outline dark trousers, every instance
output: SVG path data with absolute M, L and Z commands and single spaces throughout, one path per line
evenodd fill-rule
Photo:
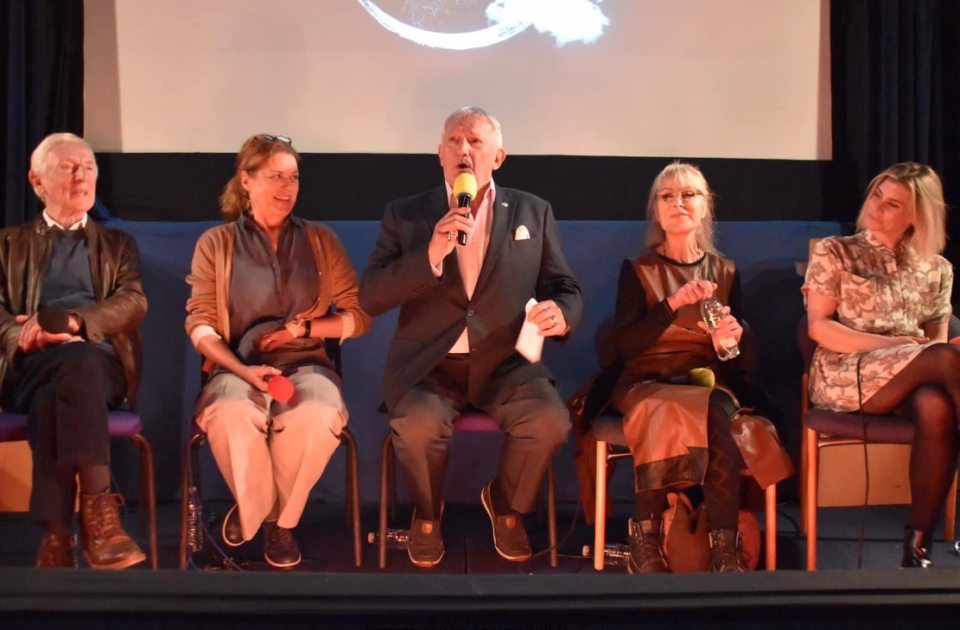
M 467 390 L 469 355 L 447 355 L 424 380 L 405 394 L 392 412 L 390 423 L 397 460 L 413 492 L 417 508 L 421 516 L 432 513 L 438 520 L 449 450 L 449 441 L 453 434 L 453 422 L 467 406 L 464 394 Z M 481 410 L 498 422 L 505 435 L 497 477 L 494 482 L 513 511 L 524 514 L 533 510 L 549 462 L 566 439 L 570 426 L 569 411 L 548 379 L 541 378 L 519 385 L 501 400 Z
M 28 440 L 33 454 L 33 488 L 30 503 L 31 514 L 41 522 L 69 525 L 72 519 L 76 489 L 75 475 L 82 466 L 109 464 L 109 436 L 107 422 L 107 409 L 122 402 L 126 382 L 120 362 L 108 351 L 94 344 L 77 342 L 64 344 L 26 355 L 16 372 L 14 396 L 16 408 L 28 413 Z

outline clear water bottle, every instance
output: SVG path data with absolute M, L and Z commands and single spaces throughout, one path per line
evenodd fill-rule
M 711 336 L 718 358 L 722 361 L 730 360 L 739 356 L 740 352 L 737 342 L 733 337 L 719 337 L 714 332 L 723 316 L 722 311 L 723 306 L 717 299 L 712 297 L 703 299 L 700 304 L 701 316 L 711 331 Z
M 609 567 L 626 567 L 630 558 L 630 553 L 629 546 L 624 544 L 610 543 L 604 544 L 604 566 Z M 584 558 L 592 558 L 592 547 L 589 545 L 583 545 L 581 553 Z
M 204 537 L 202 525 L 202 505 L 197 486 L 190 486 L 188 492 L 187 536 L 187 542 L 189 550 L 194 554 L 202 550 L 204 541 Z
M 407 549 L 409 538 L 409 530 L 399 529 L 387 529 L 385 537 L 388 549 Z M 372 531 L 367 534 L 367 542 L 370 544 L 378 544 L 378 533 Z

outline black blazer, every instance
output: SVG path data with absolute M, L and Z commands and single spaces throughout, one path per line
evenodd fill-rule
M 386 358 L 385 395 L 387 405 L 391 410 L 410 388 L 421 381 L 453 346 L 464 326 L 468 326 L 471 348 L 468 402 L 482 408 L 499 400 L 501 395 L 518 384 L 540 377 L 553 378 L 543 362 L 532 364 L 515 352 L 514 346 L 525 316 L 524 306 L 532 296 L 539 301 L 553 299 L 560 307 L 571 331 L 579 324 L 582 311 L 581 290 L 563 255 L 559 231 L 549 203 L 529 193 L 500 187 L 496 188 L 490 241 L 472 299 L 466 297 L 455 253 L 445 257 L 442 277 L 434 277 L 426 252 L 435 225 L 449 209 L 445 185 L 421 194 L 391 202 L 386 209 L 377 243 L 360 283 L 360 305 L 373 316 L 400 306 L 398 325 Z M 518 227 L 526 226 L 530 239 L 514 240 Z

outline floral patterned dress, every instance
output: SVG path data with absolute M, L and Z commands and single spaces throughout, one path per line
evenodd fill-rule
M 950 317 L 953 270 L 949 262 L 940 256 L 924 261 L 909 246 L 902 243 L 895 249 L 887 248 L 865 229 L 854 236 L 824 238 L 813 246 L 802 291 L 805 296 L 812 290 L 837 300 L 836 316 L 839 322 L 857 331 L 894 336 L 924 336 L 923 324 L 944 321 Z M 860 408 L 857 380 L 858 359 L 863 402 L 867 401 L 927 346 L 914 343 L 857 353 L 835 352 L 818 347 L 812 359 L 810 370 L 810 399 L 812 404 L 838 411 L 854 411 Z

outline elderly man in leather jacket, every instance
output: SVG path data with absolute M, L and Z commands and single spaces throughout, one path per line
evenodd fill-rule
M 28 435 L 34 461 L 31 512 L 46 527 L 35 562 L 38 567 L 72 567 L 71 530 L 77 478 L 80 486 L 81 535 L 83 554 L 92 568 L 123 569 L 145 560 L 144 553 L 122 528 L 118 511 L 119 496 L 110 493 L 108 408 L 132 400 L 137 387 L 142 343 L 138 327 L 146 311 L 135 241 L 127 234 L 97 225 L 86 217 L 95 200 L 97 166 L 91 148 L 81 137 L 61 132 L 46 137 L 33 152 L 28 179 L 45 207 L 41 216 L 21 226 L 0 230 L 0 375 L 4 407 L 29 413 Z

